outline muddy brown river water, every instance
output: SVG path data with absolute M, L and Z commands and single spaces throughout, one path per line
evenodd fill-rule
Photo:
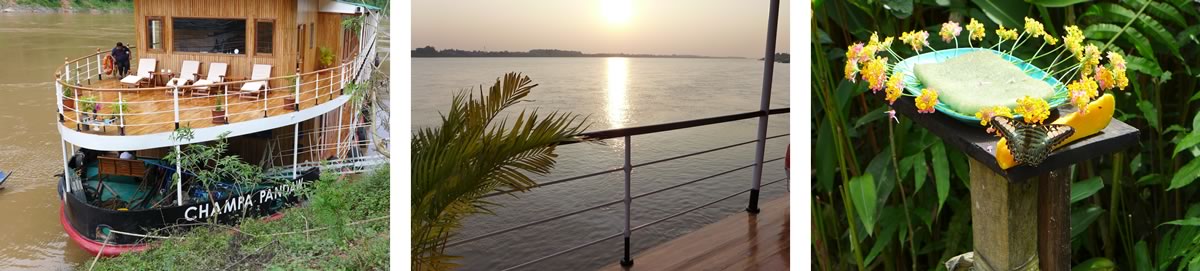
M 55 128 L 55 97 L 52 82 L 53 71 L 68 57 L 77 58 L 101 48 L 112 48 L 116 42 L 134 43 L 132 14 L 14 14 L 0 13 L 0 68 L 0 134 L 0 171 L 16 171 L 0 191 L 0 270 L 55 270 L 72 269 L 91 260 L 91 256 L 71 243 L 59 222 L 58 214 L 60 202 L 56 196 L 55 175 L 62 171 L 60 138 Z

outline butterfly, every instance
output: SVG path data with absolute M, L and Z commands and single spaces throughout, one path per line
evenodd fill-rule
M 1007 139 L 1007 145 L 1014 158 L 1018 162 L 1027 164 L 1031 166 L 1037 166 L 1052 152 L 1054 147 L 1063 142 L 1074 133 L 1074 129 L 1068 125 L 1060 124 L 1029 124 L 1002 116 L 993 116 L 990 122 L 992 127 Z

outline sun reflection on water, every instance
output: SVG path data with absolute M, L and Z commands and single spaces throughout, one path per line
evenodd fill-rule
M 606 112 L 610 128 L 623 128 L 628 122 L 627 112 L 629 109 L 629 104 L 627 98 L 628 59 L 619 57 L 606 58 L 606 67 L 607 71 L 606 75 L 607 83 L 605 90 L 607 94 L 606 105 Z

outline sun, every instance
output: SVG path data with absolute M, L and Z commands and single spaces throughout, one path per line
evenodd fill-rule
M 633 5 L 632 0 L 600 0 L 601 4 L 601 11 L 604 18 L 609 24 L 618 25 L 622 25 L 627 23 L 631 20 L 633 13 Z

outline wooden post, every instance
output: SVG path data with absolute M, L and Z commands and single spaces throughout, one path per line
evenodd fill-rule
M 1041 176 L 1035 180 L 1038 186 L 1037 235 L 1039 256 L 1043 259 L 1040 265 L 1041 270 L 1055 271 L 1060 270 L 1065 271 L 1071 269 L 1070 208 L 1070 186 L 1069 171 L 1065 169 L 1060 169 Z
M 1023 270 L 1028 267 L 1036 267 L 1038 262 L 1037 245 L 1037 228 L 1034 222 L 1037 218 L 1037 204 L 1038 186 L 1031 182 L 1015 183 L 993 171 L 981 162 L 971 159 L 970 166 L 972 213 L 972 224 L 975 258 L 974 266 L 979 270 Z

